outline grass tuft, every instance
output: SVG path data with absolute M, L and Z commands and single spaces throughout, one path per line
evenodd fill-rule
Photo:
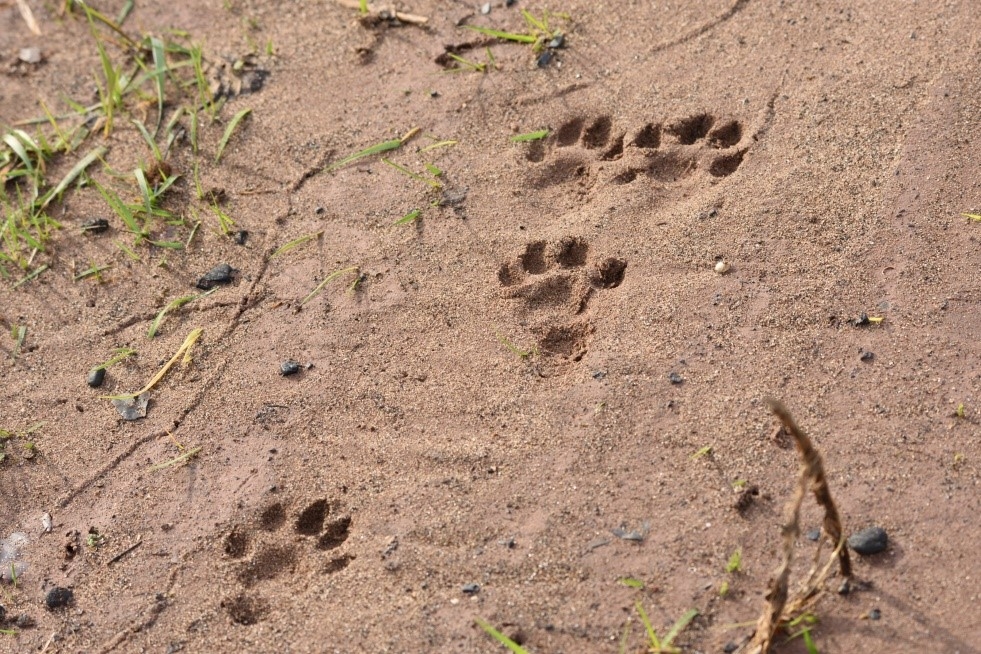
M 252 112 L 252 108 L 247 108 L 239 111 L 233 117 L 226 128 L 220 141 L 219 142 L 215 159 L 215 164 L 219 163 L 220 159 L 229 140 L 242 120 Z

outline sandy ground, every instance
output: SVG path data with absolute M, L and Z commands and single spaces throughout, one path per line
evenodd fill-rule
M 18 583 L 1 585 L 0 650 L 15 652 L 505 652 L 474 623 L 481 617 L 539 653 L 644 651 L 638 601 L 661 633 L 689 608 L 700 612 L 675 642 L 689 652 L 720 652 L 748 637 L 779 555 L 780 527 L 799 463 L 762 402 L 769 395 L 785 402 L 822 452 L 847 533 L 878 524 L 890 534 L 886 553 L 855 557 L 856 591 L 818 603 L 812 635 L 820 651 L 980 652 L 978 516 L 981 451 L 981 226 L 961 214 L 981 210 L 981 15 L 971 1 L 882 3 L 742 0 L 556 3 L 566 43 L 543 69 L 529 46 L 488 40 L 460 24 L 524 31 L 520 8 L 542 15 L 540 4 L 492 2 L 487 16 L 474 4 L 412 0 L 398 8 L 430 19 L 425 26 L 362 25 L 355 10 L 322 0 L 138 3 L 123 27 L 133 35 L 185 29 L 215 63 L 256 52 L 263 88 L 232 98 L 202 134 L 201 156 L 179 144 L 168 161 L 181 176 L 166 204 L 176 214 L 201 211 L 203 225 L 186 251 L 141 245 L 135 262 L 113 244 L 130 237 L 93 188 L 72 189 L 50 212 L 64 225 L 35 263 L 48 271 L 13 290 L 18 270 L 0 288 L 2 327 L 27 326 L 23 345 L 0 333 L 0 429 L 38 431 L 7 440 L 0 469 L 0 538 L 25 533 Z M 63 112 L 68 98 L 92 103 L 100 60 L 85 20 L 31 1 L 44 36 L 31 36 L 13 2 L 0 3 L 0 122 L 40 116 L 40 100 Z M 175 368 L 152 392 L 146 419 L 126 422 L 103 395 L 137 390 L 199 326 L 204 330 L 188 368 Z M 434 189 L 371 157 L 326 173 L 325 164 L 418 127 L 422 132 L 389 157 L 415 172 L 438 166 L 442 188 Z M 233 283 L 168 315 L 155 339 L 145 336 L 153 316 L 220 262 L 238 270 Z M 129 172 L 149 153 L 125 117 L 110 137 L 94 134 L 80 151 L 104 143 L 111 168 Z M 249 236 L 244 246 L 225 236 L 194 195 L 195 161 L 205 188 L 225 190 L 224 209 Z M 86 387 L 86 373 L 121 346 L 138 354 L 109 369 L 103 389 Z M 244 107 L 253 109 L 214 165 L 223 126 Z M 443 69 L 447 48 L 475 62 L 488 62 L 484 73 Z M 73 604 L 49 611 L 44 600 L 54 586 L 72 589 Z M 330 273 L 355 266 L 301 308 L 300 301 Z M 111 220 L 105 235 L 82 235 L 77 226 L 96 216 Z M 73 276 L 92 263 L 112 265 L 100 282 Z M 20 48 L 40 46 L 43 64 L 17 63 Z M 134 198 L 132 185 L 96 171 L 93 175 Z M 545 128 L 545 140 L 513 144 L 509 137 Z M 318 231 L 320 236 L 273 258 L 282 244 Z M 797 547 L 802 572 L 816 545 L 803 537 Z M 810 501 L 801 527 L 820 527 L 820 514 Z M 738 511 L 739 483 L 759 489 Z M 196 447 L 197 455 L 180 464 L 151 469 Z M 777 647 L 780 652 L 805 652 L 799 637 Z M 741 549 L 741 572 L 726 573 L 726 562 Z M 128 108 L 133 116 L 157 111 L 152 101 Z M 287 359 L 302 364 L 297 375 L 279 374 Z M 416 222 L 391 224 L 418 207 Z M 99 5 L 114 17 L 122 1 Z

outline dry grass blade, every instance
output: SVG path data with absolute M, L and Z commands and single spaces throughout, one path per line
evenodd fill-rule
M 31 32 L 35 35 L 39 36 L 41 35 L 41 31 L 31 9 L 26 0 L 16 0 L 17 6 L 21 15 Z
M 758 620 L 755 633 L 745 650 L 750 654 L 767 654 L 772 646 L 777 629 L 798 613 L 817 601 L 823 592 L 823 585 L 831 571 L 833 563 L 836 559 L 847 584 L 851 576 L 850 559 L 846 548 L 839 514 L 831 496 L 824 470 L 822 458 L 804 432 L 800 429 L 787 409 L 777 400 L 768 397 L 766 403 L 794 439 L 802 461 L 795 491 L 787 507 L 786 521 L 782 528 L 782 561 L 770 582 L 766 597 L 766 608 Z M 800 531 L 800 509 L 809 489 L 813 491 L 817 502 L 825 509 L 824 531 L 837 546 L 827 564 L 818 572 L 820 550 L 816 555 L 815 562 L 807 581 L 793 597 L 789 597 L 790 570 L 796 541 Z
M 109 149 L 104 146 L 98 146 L 81 159 L 62 179 L 52 190 L 45 194 L 39 205 L 39 209 L 43 210 L 53 199 L 57 197 L 73 183 L 90 165 L 104 156 Z
M 360 269 L 356 266 L 351 267 L 335 271 L 329 275 L 302 300 L 299 305 L 301 307 L 320 293 L 327 284 L 333 280 L 343 275 L 352 273 L 357 274 Z
M 203 332 L 203 328 L 197 328 L 191 331 L 180 347 L 174 355 L 148 383 L 141 389 L 135 393 L 112 396 L 102 396 L 102 399 L 131 399 L 149 391 L 156 385 L 177 362 L 183 356 L 183 362 L 185 365 L 190 362 L 190 350 Z
M 188 450 L 182 454 L 170 460 L 151 466 L 149 470 L 154 471 L 161 470 L 186 461 L 193 457 L 201 451 L 202 446 L 197 446 Z

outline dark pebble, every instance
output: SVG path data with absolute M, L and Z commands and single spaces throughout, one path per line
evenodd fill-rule
M 81 224 L 81 230 L 86 233 L 99 234 L 109 230 L 109 223 L 107 219 L 103 218 L 97 218 L 86 221 Z
M 291 360 L 288 360 L 281 363 L 280 368 L 280 374 L 283 376 L 288 376 L 296 374 L 299 372 L 301 367 L 299 363 Z
M 463 586 L 462 591 L 465 594 L 470 595 L 474 595 L 478 593 L 480 589 L 479 585 L 475 583 L 468 583 Z
M 96 368 L 89 371 L 86 382 L 90 387 L 95 388 L 102 386 L 105 378 L 106 372 L 105 368 Z
M 319 216 L 324 214 L 327 210 L 322 206 L 318 206 L 315 210 L 315 214 Z
M 598 370 L 592 373 L 592 377 L 597 380 L 601 380 L 602 379 L 606 376 L 606 372 L 601 370 Z
M 60 587 L 55 587 L 48 592 L 45 599 L 45 604 L 49 610 L 54 610 L 68 606 L 74 602 L 74 595 L 71 589 Z
M 510 7 L 514 5 L 517 1 L 518 0 L 505 0 L 505 5 L 506 7 Z
M 730 654 L 737 651 L 740 645 L 734 642 L 730 641 L 723 648 L 723 652 L 726 654 Z
M 4 606 L 0 604 L 0 623 L 3 623 L 6 618 L 6 610 Z
M 852 321 L 852 324 L 857 327 L 861 327 L 870 325 L 871 323 L 867 314 L 863 312 L 858 318 Z
M 564 45 L 564 34 L 559 33 L 548 43 L 547 47 L 553 49 L 558 48 L 562 48 Z
M 241 246 L 245 245 L 249 235 L 249 232 L 246 230 L 240 230 L 234 235 L 234 239 L 235 243 Z
M 680 384 L 684 381 L 683 377 L 679 374 L 675 372 L 671 372 L 668 376 L 669 381 L 673 384 Z
M 24 629 L 28 628 L 32 628 L 36 626 L 36 621 L 30 616 L 26 614 L 19 614 L 14 621 L 15 626 Z
M 874 621 L 878 621 L 881 617 L 881 611 L 877 608 L 875 608 L 869 611 L 869 619 Z
M 882 552 L 887 549 L 888 543 L 888 539 L 886 531 L 882 527 L 873 526 L 858 532 L 849 537 L 847 541 L 848 545 L 857 553 L 861 555 L 872 555 Z
M 209 290 L 219 285 L 228 284 L 233 281 L 233 274 L 237 271 L 227 264 L 220 264 L 209 271 L 197 281 L 196 287 L 202 290 Z
M 553 57 L 553 53 L 549 50 L 545 50 L 538 56 L 537 61 L 537 66 L 540 68 L 546 68 L 549 64 Z
M 860 356 L 861 361 L 866 362 L 871 362 L 875 356 L 873 352 L 868 351 L 864 351 Z
M 807 531 L 805 535 L 808 540 L 815 542 L 819 540 L 821 535 L 820 529 L 812 529 Z

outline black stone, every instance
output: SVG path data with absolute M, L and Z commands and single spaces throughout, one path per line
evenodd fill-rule
M 28 628 L 32 628 L 36 626 L 36 621 L 30 616 L 26 614 L 19 614 L 14 621 L 15 626 L 24 629 Z
M 875 621 L 879 620 L 881 617 L 881 611 L 877 608 L 873 608 L 869 613 L 869 619 Z
M 564 45 L 564 34 L 560 33 L 554 36 L 554 37 L 547 45 L 548 48 L 562 48 Z
M 867 326 L 871 324 L 869 317 L 866 313 L 862 313 L 858 318 L 852 321 L 852 324 L 857 327 L 862 327 Z
M 546 68 L 550 63 L 553 57 L 553 54 L 551 50 L 545 50 L 538 56 L 536 64 L 540 68 Z
M 82 223 L 80 227 L 83 232 L 97 234 L 105 232 L 109 229 L 109 223 L 107 219 L 103 218 L 95 218 Z
M 74 594 L 71 589 L 60 587 L 55 587 L 48 592 L 45 599 L 45 604 L 49 610 L 54 610 L 66 607 L 74 602 Z
M 463 586 L 462 591 L 465 594 L 470 595 L 474 595 L 478 593 L 480 589 L 479 585 L 475 583 L 468 583 Z
M 4 606 L 0 604 L 0 624 L 2 624 L 6 618 L 6 610 Z
M 234 236 L 234 240 L 238 245 L 243 246 L 245 245 L 249 235 L 249 232 L 246 230 L 239 230 Z
M 860 356 L 861 361 L 866 362 L 871 362 L 875 356 L 873 352 L 868 351 L 864 351 Z
M 88 373 L 86 382 L 90 387 L 95 388 L 102 386 L 105 378 L 106 372 L 105 368 L 94 368 Z
M 821 535 L 820 529 L 812 529 L 807 531 L 805 535 L 808 540 L 815 542 L 819 540 Z
M 886 532 L 882 527 L 873 526 L 858 532 L 849 537 L 847 541 L 848 545 L 857 553 L 861 555 L 871 555 L 886 551 L 888 544 L 888 537 Z
M 731 654 L 739 649 L 739 644 L 731 641 L 723 647 L 723 652 L 726 654 Z
M 281 363 L 280 368 L 280 374 L 283 376 L 288 376 L 296 374 L 300 371 L 300 367 L 301 367 L 299 363 L 291 360 L 288 360 Z
M 213 268 L 198 280 L 196 287 L 202 290 L 209 290 L 219 285 L 230 284 L 233 280 L 233 275 L 236 271 L 229 265 L 223 263 Z
M 671 372 L 668 376 L 669 381 L 673 384 L 682 384 L 684 380 L 682 376 L 676 372 Z

